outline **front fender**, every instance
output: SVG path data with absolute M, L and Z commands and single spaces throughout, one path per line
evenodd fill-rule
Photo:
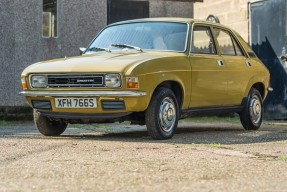
M 190 64 L 188 59 L 185 55 L 183 56 L 177 56 L 165 58 L 156 59 L 144 62 L 140 64 L 134 65 L 131 69 L 127 71 L 126 76 L 137 76 L 139 79 L 139 87 L 140 91 L 144 91 L 148 94 L 146 96 L 148 99 L 150 101 L 154 92 L 159 85 L 165 82 L 174 82 L 178 84 L 181 88 L 183 93 L 183 100 L 182 107 L 187 109 L 189 104 L 191 93 L 191 69 Z
M 165 73 L 160 72 L 147 75 L 145 75 L 145 79 L 153 79 L 153 82 L 149 85 L 151 86 L 145 87 L 149 90 L 145 91 L 149 94 L 146 95 L 149 97 L 149 101 L 157 88 L 161 85 L 165 83 L 171 83 L 169 82 L 177 83 L 180 87 L 182 91 L 182 100 L 183 98 L 182 104 L 182 108 L 188 108 L 191 95 L 191 86 L 190 88 L 191 83 L 190 78 L 185 78 L 190 75 L 190 73 L 186 71 L 176 72 L 176 74 L 173 70 L 173 72 L 163 72 Z

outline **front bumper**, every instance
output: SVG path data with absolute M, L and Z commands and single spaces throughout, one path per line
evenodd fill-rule
M 75 96 L 80 97 L 131 97 L 146 96 L 146 92 L 136 91 L 75 91 L 71 92 L 63 91 L 24 91 L 19 93 L 22 94 L 22 95 L 32 97 L 71 97 Z
M 75 114 L 83 114 L 84 116 L 105 114 L 118 113 L 123 113 L 140 112 L 144 111 L 147 107 L 149 103 L 149 98 L 146 92 L 142 91 L 24 91 L 19 94 L 24 95 L 28 102 L 31 107 L 38 110 L 42 112 L 56 113 Z M 56 104 L 56 98 L 70 98 L 96 98 L 97 104 L 97 108 L 57 108 L 55 104 Z

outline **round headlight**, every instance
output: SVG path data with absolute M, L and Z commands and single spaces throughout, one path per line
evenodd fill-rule
M 108 87 L 114 88 L 119 87 L 121 87 L 121 76 L 118 74 L 108 74 L 106 75 L 105 76 L 105 86 Z
M 31 76 L 31 86 L 34 88 L 43 88 L 47 87 L 47 82 L 46 78 L 47 79 L 45 75 L 35 75 Z

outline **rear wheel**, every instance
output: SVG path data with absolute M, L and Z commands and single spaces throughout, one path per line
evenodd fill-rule
M 145 117 L 147 129 L 151 137 L 155 139 L 161 139 L 159 140 L 169 139 L 173 136 L 178 123 L 179 115 L 179 107 L 178 102 L 175 95 L 174 94 L 170 89 L 163 87 L 159 87 L 155 92 L 152 98 L 149 106 L 147 110 L 146 109 Z
M 33 111 L 34 121 L 36 126 L 40 133 L 46 136 L 58 136 L 62 134 L 65 130 L 66 129 L 68 124 L 61 120 L 50 120 L 50 119 L 42 115 L 36 110 Z
M 245 105 L 243 111 L 239 113 L 241 122 L 243 126 L 246 130 L 256 130 L 260 128 L 262 121 L 263 110 L 262 105 L 262 99 L 260 94 L 258 90 L 254 88 L 252 88 L 249 93 L 246 104 Z

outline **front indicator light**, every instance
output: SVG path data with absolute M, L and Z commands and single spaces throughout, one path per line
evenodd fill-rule
M 23 90 L 27 90 L 27 84 L 25 80 L 25 78 L 21 78 L 22 88 Z
M 128 77 L 126 78 L 127 88 L 139 89 L 137 88 L 139 88 L 139 84 L 138 77 Z

